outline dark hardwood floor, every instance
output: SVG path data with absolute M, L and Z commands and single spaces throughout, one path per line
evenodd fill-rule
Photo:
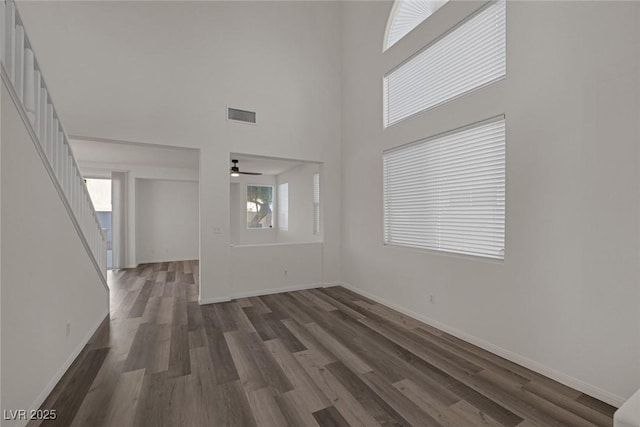
M 145 265 L 111 275 L 111 318 L 104 323 L 42 406 L 57 411 L 57 420 L 29 424 L 69 426 L 272 426 L 373 426 L 377 425 L 432 426 L 611 426 L 614 408 L 583 394 L 340 287 L 286 293 L 202 306 L 198 305 L 197 261 Z

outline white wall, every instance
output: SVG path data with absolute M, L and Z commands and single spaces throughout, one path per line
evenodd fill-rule
M 281 243 L 309 243 L 322 241 L 322 235 L 313 235 L 313 174 L 319 171 L 320 165 L 316 163 L 307 163 L 276 175 L 249 176 L 245 175 L 230 178 L 230 238 L 232 245 L 243 245 Z M 246 229 L 246 187 L 251 184 L 273 185 L 275 198 L 273 217 L 275 226 L 271 229 Z M 289 222 L 287 231 L 280 229 L 277 219 L 278 205 L 280 201 L 278 191 L 278 186 L 283 183 L 289 183 Z
M 281 244 L 235 246 L 231 248 L 231 278 L 234 289 L 227 294 L 213 299 L 201 301 L 207 303 L 212 302 L 223 301 L 234 298 L 267 294 L 321 286 L 325 283 L 322 276 L 322 243 L 287 243 Z
M 289 203 L 288 210 L 289 214 L 288 221 L 288 230 L 283 230 L 278 227 L 277 236 L 278 242 L 317 242 L 322 240 L 320 235 L 313 235 L 313 175 L 319 172 L 320 168 L 318 164 L 313 163 L 300 166 L 277 175 L 277 184 L 288 183 L 288 199 Z
M 1 94 L 1 195 L 1 296 L 1 389 L 3 409 L 31 409 L 40 404 L 70 362 L 108 313 L 108 293 L 99 278 L 25 128 L 4 85 Z M 66 336 L 66 323 L 71 322 L 70 336 Z M 20 425 L 15 422 L 3 421 L 3 426 Z
M 159 180 L 136 179 L 136 259 L 139 264 L 144 263 L 198 259 L 199 229 L 198 206 L 198 182 Z
M 135 268 L 141 261 L 137 261 L 136 234 L 136 179 L 151 179 L 181 181 L 197 181 L 199 176 L 197 169 L 193 169 L 159 166 L 154 166 L 134 164 L 111 163 L 96 161 L 80 161 L 79 165 L 81 172 L 85 177 L 105 178 L 111 178 L 111 171 L 122 171 L 127 172 L 126 195 L 127 195 L 126 208 L 125 232 L 126 245 L 125 256 L 127 268 Z M 73 140 L 70 144 L 74 145 Z
M 25 2 L 20 5 L 35 48 L 68 129 L 79 135 L 200 148 L 201 299 L 205 300 L 243 291 L 234 287 L 231 265 L 228 165 L 229 151 L 324 162 L 322 191 L 325 217 L 323 281 L 336 281 L 340 270 L 344 281 L 535 365 L 612 403 L 629 395 L 639 385 L 638 254 L 640 205 L 638 166 L 638 5 L 633 2 L 509 2 L 508 7 L 508 79 L 382 131 L 381 75 L 454 24 L 479 3 L 451 2 L 385 54 L 380 53 L 390 2 L 213 2 L 203 3 Z M 382 246 L 381 150 L 502 113 L 507 114 L 507 252 L 504 264 Z M 224 121 L 224 105 L 257 109 L 257 127 Z M 435 305 L 425 304 L 430 294 L 437 296 Z M 361 206 L 374 206 L 363 218 Z
M 231 239 L 229 271 L 232 289 L 213 298 L 200 299 L 202 303 L 221 301 L 246 296 L 258 295 L 319 286 L 326 283 L 323 276 L 323 246 L 320 242 L 320 236 L 313 236 L 313 202 L 312 198 L 313 174 L 319 170 L 319 164 L 311 163 L 291 169 L 276 176 L 270 175 L 230 177 L 230 233 Z M 261 184 L 274 186 L 275 197 L 274 210 L 274 229 L 246 229 L 246 193 L 248 184 Z M 277 212 L 279 200 L 278 183 L 289 182 L 289 230 L 280 230 L 277 221 Z
M 391 6 L 390 2 L 348 2 L 343 4 L 343 113 L 342 280 L 352 286 L 433 321 L 447 329 L 616 405 L 640 387 L 638 238 L 640 213 L 638 152 L 640 93 L 639 77 L 640 4 L 636 2 L 507 2 L 507 79 L 383 130 L 381 76 L 479 6 L 478 2 L 451 2 L 384 54 L 381 49 L 386 22 Z M 382 245 L 382 150 L 504 113 L 507 121 L 506 253 L 504 262 L 496 262 Z M 368 215 L 362 215 L 362 206 L 372 206 Z M 429 304 L 429 295 L 435 295 L 435 304 Z
M 329 282 L 338 280 L 340 257 L 340 139 L 341 5 L 337 2 L 66 2 L 51 4 L 44 2 L 20 5 L 30 38 L 70 134 L 114 140 L 173 145 L 200 149 L 200 218 L 201 298 L 208 299 L 238 291 L 231 283 L 229 156 L 231 152 L 324 163 L 323 198 L 325 224 L 323 278 Z M 254 126 L 227 121 L 224 114 L 226 105 L 257 111 L 258 124 Z M 73 32 L 59 30 L 73 26 Z

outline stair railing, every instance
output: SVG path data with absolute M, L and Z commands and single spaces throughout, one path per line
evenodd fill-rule
M 106 281 L 107 261 L 107 246 L 106 237 L 101 227 L 85 183 L 68 140 L 68 136 L 61 122 L 25 30 L 24 25 L 14 1 L 8 0 L 0 0 L 0 53 L 2 77 L 52 180 L 80 238 L 102 280 L 104 286 L 108 289 Z

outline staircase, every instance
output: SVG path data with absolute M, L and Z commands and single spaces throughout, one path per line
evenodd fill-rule
M 106 236 L 100 225 L 87 189 L 68 141 L 68 136 L 60 120 L 40 69 L 14 1 L 0 0 L 0 42 L 1 76 L 12 98 L 49 175 L 93 264 L 106 288 L 107 254 Z

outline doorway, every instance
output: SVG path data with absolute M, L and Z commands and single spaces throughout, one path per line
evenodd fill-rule
M 85 180 L 88 192 L 92 201 L 101 228 L 105 231 L 107 242 L 107 269 L 113 268 L 113 244 L 112 221 L 112 183 L 111 179 L 99 178 L 87 178 Z

